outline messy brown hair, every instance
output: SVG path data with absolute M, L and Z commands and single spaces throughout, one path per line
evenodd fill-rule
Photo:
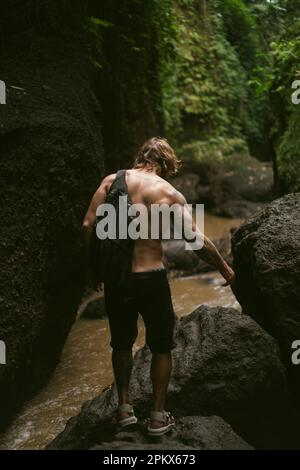
M 180 161 L 177 157 L 173 149 L 165 138 L 159 137 L 152 137 L 143 144 L 139 150 L 134 160 L 134 168 L 146 168 L 151 169 L 155 168 L 158 170 L 158 174 L 163 177 L 171 176 L 177 173 L 179 169 L 180 165 Z

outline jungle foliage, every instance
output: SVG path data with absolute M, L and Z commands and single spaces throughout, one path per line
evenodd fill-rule
M 300 108 L 292 107 L 289 99 L 291 82 L 297 77 L 299 34 L 296 18 L 299 12 L 298 0 L 153 0 L 113 0 L 96 6 L 93 1 L 88 25 L 91 41 L 91 60 L 95 67 L 95 80 L 105 117 L 103 128 L 105 150 L 113 167 L 119 163 L 129 161 L 136 146 L 144 139 L 155 133 L 164 134 L 177 148 L 199 140 L 202 148 L 216 147 L 216 142 L 222 142 L 221 148 L 226 140 L 243 142 L 243 149 L 262 159 L 270 159 L 274 152 L 274 142 L 277 155 L 275 162 L 276 175 L 284 181 L 281 186 L 286 190 L 298 188 L 293 185 L 294 173 L 298 171 L 296 138 L 293 134 L 298 121 L 295 116 Z
M 300 16 L 299 20 L 289 27 L 281 38 L 279 42 L 273 44 L 273 51 L 274 61 L 273 74 L 270 87 L 270 94 L 274 119 L 271 134 L 276 152 L 276 167 L 278 188 L 281 193 L 293 191 L 300 191 L 300 103 L 299 97 L 300 81 Z M 294 104 L 292 98 L 293 93 L 296 99 Z

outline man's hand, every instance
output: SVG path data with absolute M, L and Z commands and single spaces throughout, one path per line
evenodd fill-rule
M 234 283 L 235 279 L 235 274 L 232 268 L 225 262 L 224 269 L 225 270 L 220 271 L 226 282 L 223 284 L 221 285 L 224 286 L 228 286 Z

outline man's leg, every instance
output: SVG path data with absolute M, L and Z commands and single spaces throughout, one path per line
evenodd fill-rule
M 152 355 L 151 372 L 151 377 L 153 388 L 154 401 L 153 406 L 153 411 L 162 411 L 164 410 L 167 391 L 170 379 L 172 368 L 172 358 L 171 353 L 164 353 L 162 354 L 156 353 Z M 163 424 L 159 421 L 151 420 L 151 428 L 158 428 Z
M 152 355 L 151 372 L 151 378 L 153 387 L 154 401 L 153 411 L 160 411 L 164 409 L 166 396 L 171 374 L 172 366 L 172 358 L 171 353 L 167 353 L 159 354 L 157 353 Z
M 138 313 L 128 294 L 127 290 L 121 289 L 117 286 L 105 284 L 105 304 L 109 322 L 111 335 L 111 340 L 110 344 L 112 348 L 112 363 L 118 395 L 119 405 L 125 404 L 129 404 L 129 385 L 133 362 L 132 353 L 132 348 L 137 336 L 137 327 Z M 119 413 L 119 419 L 128 417 L 128 413 Z
M 142 316 L 146 327 L 146 341 L 152 353 L 151 376 L 154 398 L 153 411 L 164 411 L 166 396 L 172 368 L 172 360 L 171 351 L 175 345 L 173 336 L 176 317 L 173 308 L 170 288 L 167 277 L 166 271 L 164 270 L 157 270 L 141 273 L 137 273 L 134 279 L 136 288 L 138 309 Z M 151 427 L 162 427 L 162 421 L 155 421 L 151 420 Z
M 132 354 L 132 350 L 130 349 L 128 350 L 113 350 L 112 355 L 112 360 L 113 368 L 118 395 L 119 405 L 129 403 L 129 385 L 132 368 L 133 362 Z M 123 413 L 125 418 L 128 414 Z M 124 416 L 120 416 L 121 418 Z

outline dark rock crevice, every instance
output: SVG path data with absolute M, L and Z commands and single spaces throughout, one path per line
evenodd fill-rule
M 7 104 L 0 107 L 0 139 L 2 194 L 1 204 L 2 224 L 0 244 L 1 248 L 1 300 L 0 339 L 6 342 L 7 364 L 0 367 L 0 415 L 2 428 L 24 400 L 46 382 L 57 363 L 65 340 L 74 319 L 83 288 L 82 266 L 79 245 L 80 225 L 91 196 L 103 173 L 103 155 L 100 116 L 101 111 L 91 85 L 85 25 L 85 2 L 71 2 L 47 1 L 43 2 L 12 0 L 1 5 L 0 30 L 1 78 L 7 85 Z

